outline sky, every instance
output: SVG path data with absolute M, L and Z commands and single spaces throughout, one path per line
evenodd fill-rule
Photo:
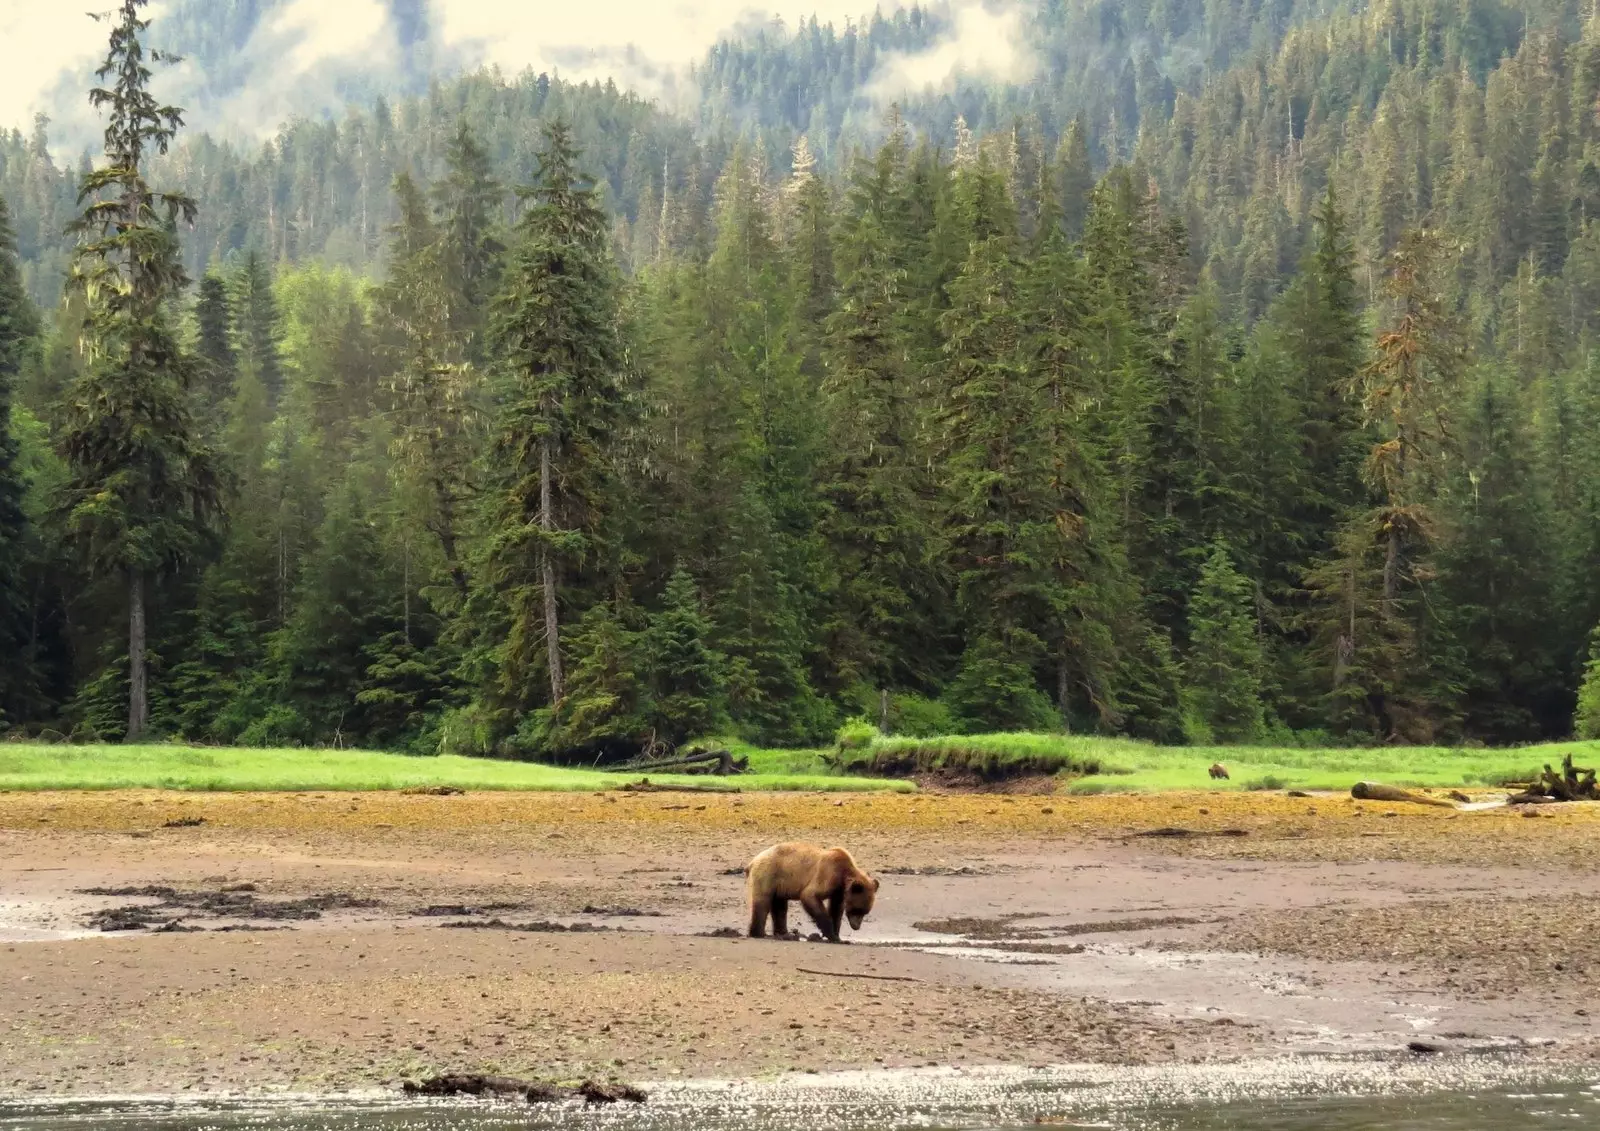
M 190 125 L 237 139 L 267 136 L 290 116 L 336 110 L 344 98 L 398 84 L 404 73 L 401 12 L 425 37 L 425 61 L 441 71 L 495 64 L 511 75 L 530 67 L 576 79 L 609 78 L 648 97 L 668 97 L 674 78 L 726 33 L 748 22 L 781 18 L 788 26 L 813 15 L 837 25 L 871 12 L 871 0 L 693 0 L 262 0 L 267 12 L 224 76 L 203 74 L 190 62 L 164 77 L 159 92 L 187 107 Z M 87 9 L 108 6 L 112 0 L 0 0 L 0 43 L 7 44 L 7 63 L 0 70 L 0 126 L 26 128 L 36 112 L 49 113 L 56 145 L 80 148 L 94 136 L 94 120 L 82 98 L 91 72 L 105 50 L 105 29 L 85 15 Z M 922 54 L 885 61 L 871 88 L 884 100 L 948 80 L 957 69 L 1013 75 L 1026 64 L 1015 0 L 947 0 L 955 35 Z M 157 33 L 164 8 L 210 0 L 155 0 L 148 10 Z M 901 0 L 876 0 L 886 13 Z

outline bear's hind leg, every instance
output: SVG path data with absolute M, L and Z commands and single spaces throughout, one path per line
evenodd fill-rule
M 771 902 L 771 915 L 773 936 L 777 938 L 784 938 L 788 935 L 787 920 L 787 911 L 789 902 L 786 898 L 774 897 Z
M 770 897 L 752 897 L 750 904 L 751 915 L 748 932 L 750 938 L 759 938 L 764 936 L 766 921 L 769 913 L 772 909 Z

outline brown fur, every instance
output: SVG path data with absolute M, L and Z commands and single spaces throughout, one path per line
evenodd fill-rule
M 1208 772 L 1212 779 L 1229 779 L 1229 774 L 1227 768 L 1220 763 L 1213 763 L 1210 767 Z
M 753 858 L 746 869 L 750 916 L 749 935 L 755 939 L 764 936 L 767 918 L 771 916 L 775 936 L 787 935 L 787 911 L 790 900 L 798 900 L 826 939 L 839 943 L 842 924 L 847 916 L 853 929 L 859 929 L 863 919 L 872 909 L 880 881 L 860 869 L 847 850 L 794 842 L 775 845 Z

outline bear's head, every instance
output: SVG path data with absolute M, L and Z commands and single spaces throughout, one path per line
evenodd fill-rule
M 850 880 L 846 888 L 845 899 L 845 912 L 852 929 L 858 930 L 867 914 L 872 910 L 876 893 L 879 888 L 879 880 L 864 873 L 859 873 Z

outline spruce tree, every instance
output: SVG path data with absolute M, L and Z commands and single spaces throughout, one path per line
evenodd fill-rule
M 652 616 L 643 637 L 649 694 L 648 722 L 657 739 L 673 743 L 714 732 L 725 718 L 726 659 L 711 646 L 712 627 L 700 608 L 699 592 L 692 577 L 680 566 L 667 583 L 661 610 Z
M 141 40 L 149 24 L 138 15 L 147 0 L 124 0 L 113 14 L 108 58 L 96 74 L 110 85 L 90 91 L 91 104 L 106 111 L 105 165 L 84 174 L 79 192 L 84 211 L 74 226 L 79 238 L 71 284 L 89 300 L 85 337 L 89 364 L 66 392 L 59 447 L 71 470 L 64 494 L 66 523 L 96 578 L 118 577 L 126 587 L 129 628 L 127 740 L 139 740 L 149 721 L 146 603 L 148 579 L 188 555 L 217 510 L 220 496 L 218 470 L 212 451 L 201 441 L 190 407 L 191 364 L 172 327 L 170 304 L 186 282 L 178 254 L 176 223 L 196 216 L 196 203 L 180 192 L 152 192 L 143 173 L 152 154 L 165 154 L 183 119 L 180 109 L 160 104 L 150 93 L 151 65 L 165 61 L 160 52 L 146 53 Z
M 238 363 L 240 370 L 249 374 L 266 390 L 269 403 L 276 406 L 283 392 L 283 372 L 281 352 L 281 327 L 273 286 L 273 275 L 268 263 L 258 251 L 253 249 L 246 254 L 235 281 L 235 292 L 233 296 Z
M 203 411 L 215 421 L 232 394 L 238 373 L 238 359 L 232 336 L 234 317 L 226 280 L 217 271 L 208 271 L 201 281 L 195 307 L 197 329 L 196 348 L 197 359 L 196 392 Z
M 501 230 L 504 190 L 493 174 L 489 156 L 465 119 L 461 119 L 446 150 L 446 175 L 433 186 L 432 195 L 442 242 L 439 268 L 450 297 L 450 328 L 462 341 L 467 358 L 475 362 L 483 361 L 483 328 L 488 306 L 495 291 L 505 249 Z
M 467 596 L 468 578 L 460 541 L 460 513 L 469 488 L 468 471 L 475 453 L 475 372 L 465 358 L 465 333 L 452 325 L 452 300 L 446 260 L 451 253 L 429 218 L 423 196 L 407 173 L 399 174 L 394 184 L 400 219 L 393 228 L 388 281 L 377 292 L 388 328 L 397 340 L 389 348 L 395 368 L 387 381 L 396 432 L 393 448 L 398 476 L 420 488 L 426 498 L 424 523 L 439 543 L 449 575 L 460 599 Z
M 493 463 L 499 478 L 491 493 L 490 583 L 510 605 L 512 630 L 503 651 L 502 680 L 505 688 L 518 687 L 537 666 L 536 651 L 542 637 L 551 704 L 560 703 L 565 686 L 560 629 L 560 573 L 582 559 L 599 512 L 605 469 L 603 453 L 619 414 L 622 351 L 617 322 L 617 282 L 608 251 L 609 225 L 595 193 L 579 173 L 579 153 L 564 121 L 547 124 L 537 184 L 520 192 L 527 204 L 518 225 L 494 313 L 494 339 L 503 376 Z
M 1226 543 L 1217 542 L 1210 551 L 1188 605 L 1189 646 L 1184 662 L 1186 722 L 1193 738 L 1203 742 L 1246 743 L 1260 739 L 1264 723 L 1261 690 L 1262 649 L 1256 629 L 1253 587 L 1236 569 Z

